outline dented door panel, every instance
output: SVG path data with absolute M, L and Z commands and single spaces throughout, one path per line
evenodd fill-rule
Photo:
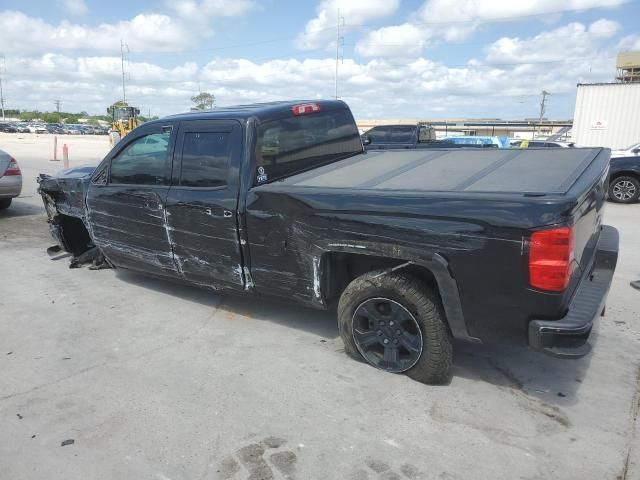
M 141 127 L 127 137 L 128 142 L 109 154 L 97 171 L 107 168 L 108 180 L 98 182 L 97 175 L 89 186 L 87 194 L 87 221 L 91 237 L 110 262 L 116 266 L 138 270 L 148 273 L 173 277 L 179 276 L 173 255 L 165 213 L 165 202 L 169 189 L 175 132 L 172 124 Z M 153 175 L 158 175 L 157 184 L 135 184 L 113 183 L 113 163 L 136 147 L 138 153 L 130 153 L 125 165 L 130 168 L 130 159 L 140 158 L 146 166 L 151 153 L 162 144 L 162 161 Z M 156 142 L 160 135 L 164 136 L 164 144 Z M 142 181 L 149 181 L 148 176 Z M 130 178 L 137 179 L 135 175 Z
M 176 265 L 181 276 L 191 282 L 215 288 L 243 289 L 245 285 L 237 228 L 237 212 L 239 180 L 239 166 L 242 155 L 242 129 L 239 122 L 227 121 L 188 121 L 180 123 L 176 144 L 175 164 L 172 183 L 166 203 L 166 217 Z
M 169 187 L 148 187 L 103 186 L 92 190 L 88 198 L 88 216 L 94 242 L 111 262 L 118 266 L 164 275 L 177 276 L 177 271 L 168 239 L 164 213 L 164 201 Z

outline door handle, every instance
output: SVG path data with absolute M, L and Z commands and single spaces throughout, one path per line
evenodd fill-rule
M 224 218 L 231 218 L 233 215 L 231 211 L 225 210 L 224 210 L 223 214 Z

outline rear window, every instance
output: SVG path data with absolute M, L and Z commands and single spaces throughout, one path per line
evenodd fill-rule
M 266 122 L 258 127 L 256 149 L 256 184 L 290 176 L 352 155 L 362 151 L 362 145 L 356 125 L 348 109 L 297 116 Z

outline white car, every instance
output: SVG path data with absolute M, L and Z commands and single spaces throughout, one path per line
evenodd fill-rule
M 31 124 L 27 126 L 27 127 L 31 133 L 48 133 L 46 127 L 43 125 L 35 124 Z
M 611 155 L 613 157 L 625 157 L 640 156 L 640 143 L 636 143 L 624 149 L 612 150 Z

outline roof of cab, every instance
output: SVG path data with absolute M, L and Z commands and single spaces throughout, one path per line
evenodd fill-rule
M 176 120 L 192 120 L 225 119 L 236 119 L 243 120 L 251 117 L 255 117 L 260 121 L 282 116 L 288 114 L 292 114 L 291 109 L 297 105 L 311 103 L 319 104 L 322 109 L 332 110 L 337 109 L 348 108 L 345 102 L 338 100 L 292 100 L 290 101 L 280 101 L 222 107 L 217 107 L 211 110 L 184 113 L 167 116 L 155 121 L 165 121 L 169 119 Z

